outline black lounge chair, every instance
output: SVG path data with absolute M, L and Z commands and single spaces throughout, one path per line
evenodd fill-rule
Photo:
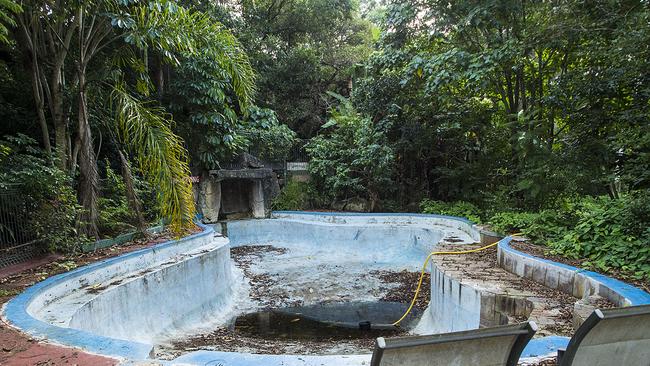
M 370 366 L 505 366 L 515 366 L 524 348 L 536 332 L 537 328 L 535 322 L 530 321 L 519 324 L 502 326 L 442 334 L 423 336 L 412 336 L 392 338 L 377 338 Z
M 650 366 L 650 304 L 641 306 L 627 307 L 613 309 L 595 310 L 578 329 L 570 341 L 566 350 L 558 350 L 558 366 Z

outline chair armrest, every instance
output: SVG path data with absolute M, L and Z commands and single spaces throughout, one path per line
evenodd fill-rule
M 556 363 L 557 365 L 561 365 L 561 362 L 564 355 L 566 351 L 566 348 L 560 348 L 557 350 L 557 354 Z

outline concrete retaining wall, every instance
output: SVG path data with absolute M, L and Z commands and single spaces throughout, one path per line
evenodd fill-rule
M 525 298 L 508 296 L 501 294 L 497 294 L 461 283 L 460 279 L 453 278 L 438 268 L 435 263 L 431 263 L 431 299 L 429 307 L 434 333 L 441 333 L 474 329 L 481 327 L 489 327 L 508 324 L 509 317 L 528 317 L 532 310 L 532 303 Z
M 436 266 L 434 262 L 430 264 L 431 276 L 431 298 L 428 310 L 431 316 L 433 333 L 442 333 L 466 330 L 479 328 L 481 315 L 481 293 L 477 290 L 473 288 L 462 284 L 457 280 L 447 275 Z
M 72 271 L 51 277 L 31 287 L 4 305 L 3 317 L 8 323 L 37 338 L 44 338 L 57 343 L 79 347 L 91 352 L 111 356 L 138 360 L 147 358 L 152 348 L 151 339 L 168 331 L 174 332 L 219 310 L 231 296 L 232 277 L 227 238 L 214 238 L 214 231 L 209 227 L 205 227 L 203 232 L 91 264 Z M 93 284 L 101 285 L 96 293 L 87 290 L 94 288 Z
M 367 226 L 382 225 L 408 225 L 412 227 L 418 227 L 429 228 L 433 226 L 447 227 L 451 229 L 463 231 L 472 238 L 476 242 L 480 241 L 480 235 L 479 231 L 471 221 L 463 218 L 449 216 L 429 214 L 399 213 L 339 213 L 317 212 L 283 211 L 273 211 L 273 217 L 282 219 L 321 222 L 326 223 L 355 224 Z
M 528 278 L 545 286 L 556 289 L 579 298 L 586 298 L 592 295 L 598 295 L 611 301 L 618 306 L 625 306 L 650 304 L 650 294 L 623 282 L 597 273 L 576 268 L 571 266 L 532 256 L 514 249 L 509 244 L 512 238 L 508 237 L 499 242 L 497 254 L 499 266 L 510 272 L 522 277 Z
M 31 314 L 36 314 L 42 308 L 75 290 L 86 286 L 107 281 L 107 280 L 148 268 L 180 254 L 206 245 L 212 241 L 214 234 L 212 228 L 206 227 L 205 232 L 176 241 L 173 241 L 142 250 L 137 251 L 82 267 L 84 271 L 80 269 L 66 273 L 65 280 L 53 281 L 42 291 L 29 302 L 27 311 Z
M 180 262 L 140 276 L 129 282 L 122 284 L 102 293 L 85 304 L 74 313 L 68 325 L 72 328 L 81 329 L 103 336 L 149 343 L 159 335 L 174 334 L 205 322 L 214 322 L 213 318 L 219 313 L 221 309 L 226 308 L 232 294 L 232 272 L 227 241 L 223 240 L 223 244 L 201 255 L 191 257 Z
M 277 243 L 329 247 L 353 247 L 364 252 L 364 260 L 376 260 L 381 261 L 394 259 L 395 256 L 416 255 L 420 256 L 434 247 L 442 238 L 445 233 L 434 229 L 405 226 L 398 226 L 378 225 L 371 227 L 363 225 L 299 221 L 284 219 L 275 219 L 271 220 L 255 220 L 233 221 L 228 223 L 228 236 L 233 247 L 242 245 L 262 243 Z

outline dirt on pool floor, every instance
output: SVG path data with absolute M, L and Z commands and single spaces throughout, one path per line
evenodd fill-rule
M 258 309 L 270 309 L 310 304 L 303 291 L 309 289 L 307 296 L 314 290 L 314 297 L 326 297 L 334 293 L 341 295 L 342 301 L 352 301 L 342 293 L 350 290 L 355 296 L 372 300 L 410 304 L 421 273 L 411 270 L 394 271 L 383 268 L 365 268 L 341 267 L 324 259 L 309 265 L 302 263 L 311 261 L 309 253 L 294 253 L 298 248 L 282 248 L 269 245 L 235 247 L 231 251 L 232 259 L 244 273 L 251 284 L 250 296 L 259 305 Z M 536 304 L 531 316 L 540 326 L 539 336 L 555 334 L 569 336 L 574 332 L 571 324 L 573 305 L 576 299 L 559 291 L 547 288 L 529 280 L 507 273 L 497 265 L 495 247 L 480 252 L 460 255 L 434 257 L 436 263 L 460 278 L 479 284 L 493 282 L 486 287 L 491 289 L 500 286 L 508 293 L 526 296 Z M 375 336 L 356 339 L 321 338 L 317 340 L 309 339 L 281 339 L 241 333 L 230 327 L 223 327 L 209 332 L 156 347 L 156 356 L 165 359 L 171 359 L 198 349 L 269 354 L 355 354 L 372 352 Z M 418 309 L 426 309 L 430 296 L 430 275 L 426 273 L 416 305 Z M 440 245 L 441 250 L 460 250 L 453 242 Z M 555 361 L 542 359 L 536 366 L 550 366 Z M 525 321 L 524 317 L 508 316 L 510 322 Z M 463 244 L 463 250 L 481 245 Z M 307 266 L 314 270 L 307 274 L 301 266 Z M 348 271 L 345 276 L 341 276 L 341 271 Z M 612 306 L 604 302 L 603 307 Z
M 214 350 L 234 352 L 249 352 L 261 354 L 353 354 L 367 352 L 372 352 L 377 334 L 373 333 L 353 339 L 343 339 L 339 337 L 329 337 L 321 336 L 316 339 L 283 339 L 278 337 L 272 338 L 247 336 L 229 328 L 220 328 L 211 333 L 201 335 L 185 340 L 173 342 L 170 348 L 162 347 L 156 350 L 158 357 L 169 359 L 176 357 L 184 353 L 201 349 L 206 350 Z M 394 336 L 400 333 L 394 332 L 390 334 Z
M 87 264 L 151 246 L 167 241 L 172 237 L 168 233 L 165 232 L 153 235 L 146 239 L 137 240 L 118 246 L 102 249 L 90 253 L 67 255 L 53 255 L 23 263 L 17 266 L 6 267 L 0 270 L 0 307 L 5 303 L 28 287 L 51 276 L 68 271 Z M 77 349 L 38 342 L 38 341 L 16 330 L 5 323 L 0 321 L 0 365 L 22 366 L 29 365 L 86 365 L 93 366 L 114 365 L 118 364 L 117 360 L 83 352 Z
M 381 299 L 381 301 L 397 302 L 406 304 L 410 304 L 416 291 L 420 276 L 420 273 L 406 270 L 400 271 L 376 270 L 369 273 L 387 284 L 398 285 L 386 289 L 386 293 Z M 419 294 L 414 305 L 415 309 L 426 309 L 429 302 L 431 289 L 430 282 L 430 274 L 425 272 Z
M 287 248 L 280 248 L 269 245 L 260 245 L 258 246 L 241 246 L 230 248 L 231 258 L 235 263 L 244 273 L 250 284 L 250 296 L 252 300 L 262 303 L 264 307 L 274 307 L 288 300 L 288 296 L 280 294 L 273 297 L 268 296 L 270 287 L 278 284 L 277 281 L 267 274 L 263 273 L 259 275 L 251 270 L 252 264 L 260 260 L 266 255 L 281 255 L 287 252 Z
M 340 337 L 319 336 L 318 339 L 283 339 L 279 337 L 266 337 L 258 335 L 243 334 L 232 327 L 222 327 L 211 332 L 157 346 L 155 351 L 158 358 L 171 359 L 182 354 L 200 349 L 239 352 L 249 352 L 267 354 L 353 354 L 372 352 L 377 334 L 370 333 L 349 339 Z M 288 249 L 269 245 L 251 245 L 231 248 L 231 257 L 236 265 L 243 271 L 250 284 L 249 297 L 258 304 L 259 309 L 273 309 L 305 305 L 305 299 L 287 290 L 281 291 L 282 283 L 291 283 L 293 291 L 297 287 L 309 287 L 305 292 L 309 295 L 328 297 L 323 288 L 301 278 L 305 282 L 295 283 L 287 279 L 288 273 L 271 273 L 261 272 L 255 269 L 261 262 L 274 259 L 282 263 L 277 257 L 287 254 L 299 256 Z M 394 271 L 382 269 L 377 269 L 362 273 L 347 274 L 346 279 L 350 284 L 349 290 L 358 294 L 364 291 L 363 286 L 369 286 L 368 300 L 373 301 L 409 304 L 415 291 L 420 273 L 410 271 Z M 317 263 L 313 266 L 330 281 L 339 282 L 341 268 L 328 264 Z M 416 309 L 424 309 L 428 304 L 430 289 L 428 273 L 424 280 Z M 387 332 L 385 336 L 393 336 L 407 332 Z M 336 277 L 327 277 L 330 271 L 340 271 L 335 273 Z M 323 303 L 331 303 L 326 298 Z

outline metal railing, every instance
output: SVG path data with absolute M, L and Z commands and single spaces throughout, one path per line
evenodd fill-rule
M 310 160 L 305 147 L 308 144 L 309 140 L 298 140 L 293 146 L 286 161 L 297 162 L 308 162 Z
M 0 188 L 0 268 L 11 265 L 20 263 L 42 253 L 42 249 L 39 240 L 29 228 L 27 224 L 28 220 L 28 208 L 19 190 L 14 187 Z

